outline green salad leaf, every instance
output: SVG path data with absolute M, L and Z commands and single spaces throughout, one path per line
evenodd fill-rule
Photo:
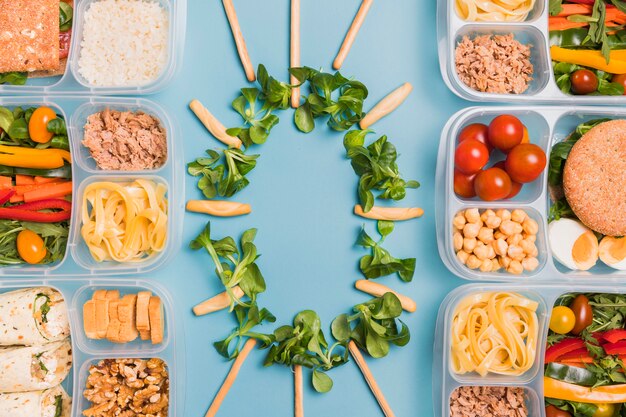
M 223 158 L 217 151 L 211 150 L 206 151 L 208 157 L 201 157 L 188 164 L 187 169 L 189 174 L 200 178 L 198 182 L 198 187 L 207 199 L 215 198 L 218 195 L 226 197 L 230 197 L 242 190 L 249 184 L 249 180 L 245 176 L 256 167 L 256 159 L 261 155 L 246 155 L 243 151 L 233 148 L 222 150 Z

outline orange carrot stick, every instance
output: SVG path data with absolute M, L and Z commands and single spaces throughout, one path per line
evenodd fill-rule
M 34 176 L 34 183 L 37 184 L 47 184 L 52 183 L 62 182 L 66 181 L 62 178 L 51 178 L 38 176 Z
M 24 202 L 24 198 L 23 195 L 19 195 L 15 194 L 14 195 L 10 197 L 9 202 L 12 203 L 17 203 Z
M 15 177 L 15 183 L 17 186 L 24 185 L 30 185 L 35 184 L 34 178 L 32 176 L 24 175 L 17 174 Z
M 13 184 L 12 183 L 12 178 L 7 176 L 0 176 L 0 188 L 12 188 Z
M 580 14 L 591 14 L 593 5 L 581 4 L 561 4 L 562 11 L 556 16 L 562 17 L 566 17 L 571 15 Z
M 565 17 L 549 17 L 549 31 L 560 31 L 575 28 L 585 27 L 590 24 L 583 22 L 573 22 L 569 20 Z
M 43 184 L 38 188 L 24 193 L 24 201 L 28 202 L 51 198 L 59 198 L 68 195 L 72 194 L 72 184 L 71 180 L 66 182 L 49 184 Z

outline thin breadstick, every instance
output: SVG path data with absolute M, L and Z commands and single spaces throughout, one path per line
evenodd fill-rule
M 223 3 L 236 45 L 237 50 L 245 72 L 247 80 L 253 83 L 256 79 L 254 69 L 250 59 L 245 41 L 239 24 L 238 19 L 232 0 L 223 0 Z
M 386 417 L 396 417 L 386 400 L 367 364 L 357 345 L 351 340 L 348 345 L 349 351 L 360 369 L 369 387 L 379 404 L 381 409 Z
M 361 5 L 346 35 L 338 53 L 333 63 L 333 69 L 339 70 L 348 54 L 369 10 L 374 0 L 363 0 Z
M 290 55 L 290 67 L 295 68 L 300 67 L 300 51 L 301 47 L 300 38 L 300 0 L 291 0 L 291 32 Z M 300 88 L 292 88 L 291 103 L 292 108 L 297 108 L 300 104 Z M 299 82 L 292 74 L 290 77 L 290 82 L 293 86 Z
M 193 311 L 196 316 L 204 315 L 230 307 L 231 299 L 228 293 L 225 291 L 193 307 Z M 232 288 L 233 295 L 238 299 L 242 298 L 244 294 L 243 290 L 238 286 Z
M 389 207 L 385 207 L 373 206 L 368 212 L 364 213 L 361 205 L 357 204 L 354 208 L 354 213 L 359 216 L 370 219 L 381 220 L 400 221 L 412 219 L 421 217 L 424 213 L 423 209 L 416 207 L 411 208 Z
M 302 369 L 301 365 L 294 365 L 294 396 L 295 400 L 294 417 L 304 417 L 303 398 L 303 384 Z
M 190 102 L 189 107 L 211 134 L 220 141 L 231 147 L 239 148 L 243 145 L 239 138 L 231 136 L 226 133 L 226 129 L 223 124 L 204 107 L 201 102 L 195 99 Z
M 249 204 L 236 202 L 217 200 L 189 200 L 186 205 L 186 210 L 193 212 L 203 213 L 218 217 L 231 217 L 244 215 L 251 213 L 251 207 Z
M 355 286 L 358 290 L 365 292 L 376 297 L 382 297 L 385 293 L 390 292 L 397 296 L 401 303 L 403 309 L 411 313 L 416 311 L 416 302 L 409 297 L 399 293 L 384 285 L 368 280 L 362 279 L 356 281 Z
M 214 417 L 217 413 L 221 405 L 237 376 L 241 367 L 249 354 L 252 351 L 256 344 L 256 340 L 249 337 L 233 364 L 224 382 L 220 388 L 205 416 L 206 417 Z
M 402 85 L 386 96 L 372 108 L 360 122 L 359 125 L 364 130 L 400 106 L 409 95 L 413 88 L 410 83 L 407 82 Z

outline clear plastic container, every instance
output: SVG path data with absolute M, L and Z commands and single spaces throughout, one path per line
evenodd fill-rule
M 50 94 L 59 95 L 63 94 L 78 95 L 141 95 L 155 93 L 165 88 L 182 65 L 185 41 L 187 12 L 187 0 L 151 0 L 158 3 L 167 11 L 169 18 L 169 27 L 167 51 L 168 55 L 167 62 L 158 78 L 148 84 L 133 86 L 91 86 L 78 71 L 78 60 L 80 52 L 84 20 L 84 15 L 90 4 L 98 0 L 74 0 L 74 13 L 70 51 L 67 61 L 67 65 L 64 74 L 60 76 L 40 78 L 29 78 L 24 86 L 0 85 L 0 95 L 23 94 Z
M 552 68 L 549 49 L 548 19 L 549 15 L 548 4 L 549 0 L 536 0 L 533 10 L 524 22 L 471 22 L 461 19 L 455 9 L 455 0 L 437 0 L 437 35 L 440 69 L 443 79 L 450 90 L 460 97 L 470 101 L 485 102 L 522 102 L 535 103 L 539 102 L 550 103 L 613 105 L 626 103 L 626 96 L 610 96 L 572 95 L 563 93 L 557 86 Z M 515 39 L 524 44 L 531 44 L 531 61 L 534 67 L 533 79 L 530 83 L 527 91 L 521 94 L 507 94 L 485 93 L 474 90 L 461 81 L 457 74 L 455 66 L 455 51 L 458 43 L 464 35 L 470 36 L 491 34 L 495 35 L 514 33 Z
M 505 107 L 473 107 L 462 110 L 452 116 L 442 131 L 437 163 L 436 189 L 442 191 L 436 194 L 436 222 L 439 253 L 444 263 L 451 272 L 464 279 L 483 281 L 561 281 L 568 280 L 581 282 L 585 280 L 622 281 L 626 279 L 626 271 L 621 271 L 611 268 L 600 261 L 590 271 L 574 271 L 563 266 L 553 257 L 547 232 L 549 211 L 551 204 L 547 182 L 547 168 L 538 179 L 529 184 L 525 184 L 521 192 L 513 199 L 488 202 L 476 198 L 464 199 L 456 195 L 453 188 L 454 156 L 458 135 L 461 129 L 471 123 L 488 123 L 496 116 L 502 114 L 512 114 L 519 118 L 528 129 L 531 143 L 535 143 L 543 149 L 548 158 L 553 145 L 563 140 L 583 121 L 600 118 L 626 118 L 626 108 L 606 107 L 579 107 L 568 109 L 559 107 L 517 106 Z M 490 209 L 505 208 L 511 210 L 517 208 L 525 210 L 539 225 L 537 240 L 539 267 L 533 271 L 518 275 L 510 274 L 503 270 L 487 273 L 469 269 L 457 260 L 453 245 L 453 228 L 452 221 L 456 213 L 468 208 Z M 494 152 L 489 164 L 504 159 L 504 155 Z
M 623 289 L 607 283 L 577 285 L 574 291 L 568 284 L 534 284 L 530 287 L 526 284 L 468 284 L 455 289 L 442 302 L 437 318 L 433 351 L 433 377 L 432 381 L 434 410 L 435 417 L 450 417 L 450 396 L 454 390 L 462 386 L 502 386 L 519 387 L 524 388 L 529 417 L 545 417 L 545 409 L 543 399 L 543 379 L 544 357 L 550 315 L 555 302 L 563 294 L 572 292 L 615 293 L 624 293 Z M 477 374 L 457 375 L 450 370 L 450 324 L 458 303 L 472 293 L 493 292 L 514 292 L 538 302 L 539 306 L 537 310 L 538 322 L 537 352 L 534 365 L 521 376 L 508 376 L 489 374 L 483 377 Z
M 16 281 L 0 280 L 0 294 L 23 288 L 44 286 L 53 288 L 61 292 L 66 302 L 70 321 L 73 362 L 73 369 L 62 385 L 72 397 L 72 416 L 81 416 L 83 411 L 90 407 L 90 403 L 83 397 L 89 366 L 102 359 L 135 358 L 149 359 L 154 357 L 163 359 L 168 367 L 170 383 L 169 387 L 170 397 L 168 415 L 174 417 L 184 415 L 185 386 L 185 354 L 183 321 L 175 317 L 172 297 L 165 288 L 155 282 L 138 279 L 31 279 L 18 282 Z M 87 339 L 84 332 L 82 318 L 82 306 L 93 294 L 96 289 L 118 289 L 122 295 L 147 290 L 160 297 L 163 303 L 165 322 L 165 334 L 163 342 L 158 345 L 151 345 L 150 342 L 138 341 L 122 344 L 116 344 L 103 340 L 96 341 Z
M 64 259 L 58 263 L 46 265 L 21 265 L 0 267 L 0 276 L 6 277 L 47 276 L 74 277 L 100 275 L 140 274 L 152 271 L 164 265 L 174 257 L 180 248 L 184 210 L 184 197 L 183 158 L 181 146 L 176 146 L 181 137 L 178 127 L 161 106 L 151 101 L 139 98 L 60 96 L 11 98 L 0 98 L 0 106 L 12 108 L 18 106 L 26 107 L 46 105 L 51 107 L 63 115 L 66 121 L 72 157 L 73 203 L 68 243 Z M 94 262 L 80 234 L 82 220 L 80 216 L 83 191 L 87 184 L 97 181 L 127 182 L 139 178 L 143 178 L 166 184 L 168 188 L 168 233 L 166 246 L 162 252 L 138 263 Z M 97 169 L 86 148 L 82 145 L 84 125 L 87 117 L 108 107 L 117 110 L 140 110 L 158 118 L 167 133 L 168 156 L 164 165 L 158 169 L 139 171 L 107 171 Z

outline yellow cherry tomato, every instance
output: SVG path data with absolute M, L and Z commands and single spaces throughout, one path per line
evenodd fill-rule
M 38 107 L 32 114 L 28 126 L 30 138 L 35 142 L 40 143 L 46 143 L 50 141 L 54 134 L 47 129 L 48 122 L 57 118 L 55 111 L 48 107 Z
M 602 403 L 600 404 L 596 404 L 597 408 L 593 415 L 593 417 L 610 417 L 614 416 L 615 412 L 615 404 L 606 403 Z
M 45 258 L 47 251 L 43 239 L 37 234 L 29 230 L 22 230 L 17 237 L 17 247 L 20 257 L 26 262 L 30 264 L 37 264 Z
M 550 319 L 549 327 L 552 332 L 559 334 L 566 334 L 572 331 L 575 325 L 576 321 L 575 315 L 573 311 L 569 307 L 563 306 L 558 306 L 553 309 Z
M 519 143 L 530 143 L 529 133 L 527 128 L 524 125 L 523 132 L 523 137 L 521 142 Z

